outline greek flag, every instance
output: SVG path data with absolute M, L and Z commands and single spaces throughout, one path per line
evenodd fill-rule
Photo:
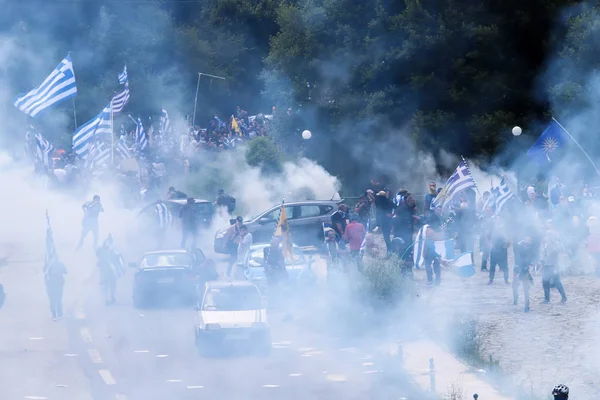
M 121 112 L 130 99 L 130 92 L 129 87 L 127 82 L 125 82 L 125 86 L 122 91 L 113 96 L 112 101 L 112 112 L 115 114 Z
M 35 134 L 36 146 L 36 158 L 39 163 L 48 169 L 50 169 L 52 165 L 51 160 L 52 151 L 54 150 L 54 146 L 39 133 Z
M 423 266 L 425 254 L 425 242 L 427 239 L 426 235 L 429 225 L 423 225 L 417 233 L 415 239 L 413 253 L 413 260 L 415 267 L 419 268 Z M 454 242 L 451 238 L 446 240 L 434 241 L 435 251 L 445 259 L 454 259 Z
M 171 226 L 172 220 L 172 215 L 165 204 L 161 201 L 156 204 L 155 211 L 160 229 L 166 230 Z
M 166 110 L 162 108 L 161 123 L 161 134 L 165 134 L 169 133 L 170 129 L 170 123 L 169 116 Z
M 447 181 L 441 192 L 432 200 L 430 208 L 434 211 L 436 207 L 443 207 L 450 204 L 455 195 L 467 189 L 474 188 L 476 187 L 475 182 L 471 175 L 465 160 L 463 160 L 456 169 Z
M 127 147 L 126 136 L 122 135 L 119 140 L 117 144 L 116 149 L 119 154 L 123 159 L 127 159 L 132 158 L 132 155 L 130 150 L 128 146 Z
M 47 224 L 46 241 L 45 250 L 44 275 L 47 276 L 49 271 L 52 266 L 57 260 L 57 256 L 54 242 L 53 237 L 52 229 L 50 223 L 48 212 L 46 211 Z
M 110 104 L 104 108 L 102 112 L 82 126 L 76 131 L 73 137 L 73 151 L 79 156 L 86 159 L 96 139 L 102 137 L 102 135 L 112 135 L 111 115 Z
M 473 263 L 472 253 L 468 252 L 460 255 L 453 260 L 451 264 L 454 272 L 458 276 L 467 278 L 472 277 L 475 273 L 475 269 Z
M 502 208 L 507 201 L 514 196 L 513 192 L 510 189 L 503 178 L 500 183 L 496 190 L 496 196 L 495 200 L 496 214 L 500 212 Z
M 119 84 L 126 84 L 128 83 L 128 79 L 127 68 L 125 64 L 123 71 L 123 72 L 118 75 Z
M 148 141 L 140 118 L 139 117 L 136 123 L 136 134 L 135 132 L 136 146 L 138 150 L 138 151 L 142 151 L 147 147 L 148 143 Z
M 88 169 L 93 169 L 109 162 L 111 156 L 110 149 L 106 146 L 104 142 L 98 140 L 95 142 L 86 159 L 86 164 L 85 164 Z
M 67 55 L 49 76 L 43 81 L 41 85 L 25 94 L 20 94 L 16 99 L 14 104 L 19 110 L 32 117 L 34 117 L 42 111 L 63 100 L 77 96 L 77 91 L 76 82 L 70 55 Z

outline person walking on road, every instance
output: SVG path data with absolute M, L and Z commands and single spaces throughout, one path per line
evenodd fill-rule
M 46 289 L 50 304 L 51 312 L 54 322 L 63 317 L 62 301 L 64 285 L 64 276 L 67 272 L 66 267 L 57 259 L 53 259 L 50 264 L 45 266 L 44 274 Z
M 94 239 L 94 248 L 96 248 L 98 244 L 98 218 L 100 213 L 105 211 L 104 210 L 100 200 L 100 196 L 95 195 L 92 201 L 87 202 L 83 204 L 82 208 L 84 212 L 84 216 L 82 222 L 82 230 L 79 242 L 77 246 L 77 250 L 81 248 L 86 237 L 89 232 L 92 232 Z
M 189 238 L 191 237 L 192 242 L 190 247 L 194 249 L 197 235 L 197 227 L 198 217 L 194 199 L 190 197 L 187 199 L 187 203 L 181 208 L 179 216 L 181 220 L 182 234 L 181 248 L 185 248 Z
M 240 240 L 238 245 L 237 258 L 237 271 L 234 272 L 234 276 L 238 276 L 243 271 L 244 265 L 244 259 L 246 254 L 253 243 L 253 237 L 251 233 L 249 233 L 248 228 L 244 225 L 239 226 L 239 232 Z
M 120 254 L 115 251 L 113 245 L 113 240 L 111 235 L 109 235 L 102 245 L 97 251 L 97 264 L 100 274 L 100 282 L 105 298 L 106 305 L 114 304 L 116 300 L 116 286 L 118 278 L 124 274 L 124 264 Z

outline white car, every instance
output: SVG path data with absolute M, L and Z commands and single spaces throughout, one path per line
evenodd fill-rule
M 218 348 L 227 340 L 239 340 L 246 341 L 261 354 L 266 355 L 271 351 L 270 327 L 267 322 L 266 306 L 261 294 L 257 287 L 248 281 L 213 281 L 205 283 L 198 305 L 195 320 L 195 344 L 200 354 L 205 355 Z

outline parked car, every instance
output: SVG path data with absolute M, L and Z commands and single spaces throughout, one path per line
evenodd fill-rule
M 337 210 L 337 206 L 344 200 L 324 200 L 322 201 L 311 201 L 291 202 L 284 205 L 288 221 L 291 236 L 294 243 L 300 246 L 309 246 L 320 245 L 323 241 L 323 222 L 330 223 L 331 215 Z M 266 243 L 270 242 L 280 215 L 281 205 L 276 205 L 254 217 L 243 222 L 253 236 L 254 243 Z M 224 228 L 216 232 L 214 242 L 214 252 L 222 254 L 227 254 L 226 245 L 226 233 L 228 228 Z
M 211 201 L 196 198 L 194 203 L 199 217 L 199 229 L 206 229 L 211 225 L 215 212 L 213 204 Z M 187 201 L 186 199 L 172 199 L 163 201 L 171 213 L 173 220 L 172 227 L 178 229 L 180 228 L 180 218 L 179 220 L 180 210 Z M 155 224 L 155 209 L 156 203 L 145 206 L 140 212 L 140 216 L 144 221 L 144 225 L 151 224 Z
M 218 279 L 218 273 L 214 262 L 206 258 L 200 249 L 192 250 L 169 250 L 148 252 L 143 255 L 139 263 L 131 263 L 129 267 L 136 267 L 137 271 L 134 278 L 133 291 L 134 307 L 141 308 L 153 301 L 159 300 L 166 295 L 175 295 L 192 302 L 197 298 L 197 286 L 209 281 Z
M 267 355 L 271 348 L 270 326 L 268 325 L 266 305 L 258 288 L 254 285 L 247 281 L 216 281 L 206 283 L 200 293 L 195 320 L 195 345 L 201 355 L 208 355 L 211 351 L 218 350 L 227 340 L 243 341 L 263 355 Z
M 314 283 L 316 279 L 311 269 L 313 261 L 311 256 L 306 255 L 298 246 L 294 245 L 292 251 L 293 257 L 285 260 L 289 281 L 293 284 Z M 268 243 L 259 243 L 251 246 L 246 254 L 244 261 L 244 275 L 247 280 L 262 288 L 266 285 L 266 281 L 264 253 L 264 249 L 271 245 Z

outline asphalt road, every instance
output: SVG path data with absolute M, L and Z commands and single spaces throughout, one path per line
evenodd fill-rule
M 187 399 L 208 398 L 233 399 L 411 399 L 422 398 L 403 378 L 393 357 L 378 348 L 344 334 L 343 329 L 334 330 L 327 326 L 326 305 L 315 302 L 294 303 L 289 309 L 272 311 L 269 315 L 272 331 L 273 349 L 271 355 L 263 358 L 246 352 L 244 346 L 228 349 L 227 353 L 215 358 L 201 358 L 196 351 L 193 338 L 193 308 L 185 305 L 160 305 L 151 309 L 135 310 L 131 300 L 132 270 L 119 283 L 117 304 L 107 307 L 103 302 L 91 254 L 83 252 L 66 261 L 70 270 L 65 297 L 66 317 L 61 321 L 52 323 L 44 291 L 40 267 L 35 262 L 26 267 L 7 266 L 1 280 L 7 288 L 8 300 L 0 319 L 0 398 L 7 400 L 18 399 L 68 399 L 79 400 L 132 399 Z M 20 285 L 27 289 L 14 291 Z M 318 312 L 319 318 L 311 319 Z

